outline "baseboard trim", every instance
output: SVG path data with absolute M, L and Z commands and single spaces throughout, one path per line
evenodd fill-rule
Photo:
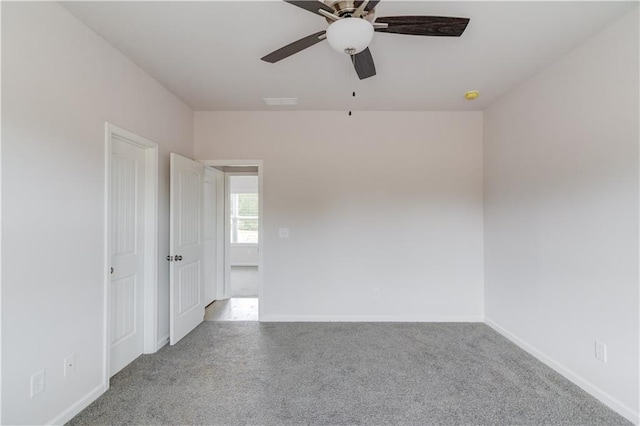
M 260 317 L 260 322 L 470 322 L 479 323 L 484 322 L 484 316 L 430 316 L 410 315 L 404 316 L 356 315 L 271 315 L 267 314 Z
M 163 347 L 169 343 L 170 337 L 171 336 L 167 335 L 158 340 L 157 344 L 157 348 L 156 351 L 161 349 Z
M 51 421 L 45 423 L 48 425 L 63 425 L 69 421 L 88 406 L 102 395 L 107 389 L 104 382 L 92 390 Z
M 508 330 L 489 318 L 485 318 L 485 323 L 497 332 L 563 376 L 627 419 L 636 425 L 640 425 L 640 413 L 613 397 L 603 390 L 586 379 L 579 375 L 528 343 L 524 341 Z

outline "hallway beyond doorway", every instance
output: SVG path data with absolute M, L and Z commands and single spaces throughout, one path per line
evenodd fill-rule
M 204 321 L 258 321 L 258 298 L 232 298 L 230 299 L 216 301 L 206 307 Z
M 258 266 L 231 266 L 231 298 L 258 298 L 258 283 L 259 281 Z

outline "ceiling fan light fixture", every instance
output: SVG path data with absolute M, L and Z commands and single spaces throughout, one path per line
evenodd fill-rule
M 349 55 L 354 55 L 366 49 L 373 39 L 374 31 L 373 25 L 367 20 L 359 18 L 344 18 L 330 24 L 326 32 L 326 37 L 329 44 L 334 50 L 340 53 L 345 53 Z

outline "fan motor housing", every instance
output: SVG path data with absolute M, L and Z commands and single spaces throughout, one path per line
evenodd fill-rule
M 325 0 L 324 3 L 328 6 L 334 9 L 336 15 L 342 17 L 350 17 L 357 8 L 356 1 L 352 0 Z M 375 9 L 368 12 L 364 11 L 362 15 L 362 18 L 370 22 L 373 22 L 375 18 Z M 331 20 L 327 19 L 330 24 Z

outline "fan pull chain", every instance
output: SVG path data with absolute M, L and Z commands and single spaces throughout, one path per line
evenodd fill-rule
M 352 97 L 355 98 L 356 94 L 356 93 L 354 90 L 352 93 Z M 352 115 L 352 111 L 349 111 L 349 116 L 350 116 Z
M 354 99 L 356 95 L 355 89 L 355 85 L 353 77 L 354 73 L 354 67 L 350 65 L 349 69 L 349 84 L 352 90 L 352 98 L 351 103 L 353 107 L 354 104 Z M 354 65 L 355 58 L 352 54 L 350 57 L 352 63 L 351 65 Z M 348 115 L 352 117 L 352 110 L 349 110 Z

